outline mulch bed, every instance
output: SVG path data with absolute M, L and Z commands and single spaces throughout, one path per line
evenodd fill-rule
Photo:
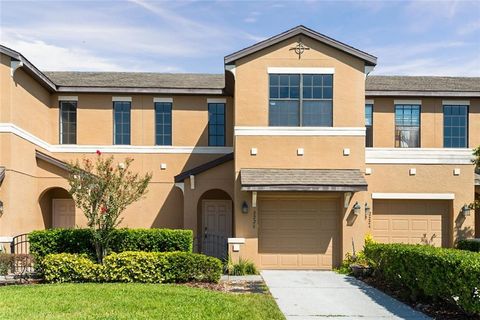
M 193 282 L 182 284 L 190 287 L 201 288 L 217 291 L 233 293 L 241 294 L 250 293 L 268 293 L 268 290 L 263 281 L 256 281 L 231 280 L 227 281 L 222 281 L 216 284 L 212 283 Z
M 421 312 L 437 320 L 475 320 L 480 319 L 480 316 L 469 316 L 462 312 L 457 306 L 444 302 L 421 301 L 413 302 L 405 296 L 404 292 L 400 289 L 392 286 L 387 283 L 386 282 L 374 277 L 369 277 L 365 278 L 358 278 L 367 284 L 387 294 Z

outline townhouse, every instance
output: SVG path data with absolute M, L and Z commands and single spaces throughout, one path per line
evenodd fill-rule
M 262 269 L 329 269 L 339 264 L 346 252 L 361 249 L 365 235 L 371 233 L 376 241 L 385 242 L 429 243 L 449 248 L 460 238 L 474 237 L 480 220 L 468 206 L 480 193 L 480 180 L 471 163 L 472 149 L 480 144 L 480 78 L 381 76 L 370 75 L 377 62 L 376 57 L 303 26 L 299 26 L 227 56 L 224 74 L 177 74 L 89 72 L 41 72 L 20 53 L 0 45 L 0 242 L 33 230 L 56 227 L 69 228 L 85 225 L 85 219 L 68 193 L 66 162 L 95 157 L 98 150 L 120 162 L 127 157 L 134 158 L 133 171 L 154 173 L 147 196 L 124 211 L 123 225 L 127 227 L 160 227 L 193 229 L 196 239 L 196 250 L 224 258 L 228 252 L 234 259 L 241 257 L 252 260 Z

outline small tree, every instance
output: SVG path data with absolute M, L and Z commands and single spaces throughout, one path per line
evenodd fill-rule
M 77 207 L 81 208 L 87 219 L 87 225 L 91 229 L 98 262 L 103 263 L 103 258 L 107 252 L 112 235 L 112 231 L 124 220 L 120 216 L 127 206 L 138 200 L 147 193 L 147 187 L 152 175 L 148 173 L 141 177 L 138 173 L 132 173 L 129 169 L 133 159 L 129 158 L 115 166 L 113 156 L 104 158 L 99 150 L 97 152 L 97 157 L 95 162 L 85 158 L 82 162 L 77 161 L 68 165 L 70 173 L 68 180 L 70 187 L 69 191 L 73 198 Z

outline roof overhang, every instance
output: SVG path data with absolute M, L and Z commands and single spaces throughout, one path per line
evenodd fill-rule
M 464 92 L 456 91 L 403 91 L 381 90 L 365 90 L 365 97 L 373 97 L 378 96 L 380 97 L 385 96 L 390 96 L 401 97 L 405 96 L 412 97 L 473 97 L 480 97 L 480 92 L 474 91 L 462 91 Z
M 338 192 L 349 192 L 366 191 L 368 185 L 361 171 L 356 169 L 241 169 L 240 174 L 242 191 L 302 191 L 313 192 L 317 191 Z
M 148 88 L 116 87 L 81 87 L 63 86 L 59 86 L 56 92 L 83 93 L 123 93 L 146 94 L 177 94 L 200 95 L 224 95 L 224 91 L 222 89 L 198 88 Z
M 22 68 L 48 90 L 52 92 L 56 91 L 57 87 L 49 78 L 38 69 L 29 61 L 21 54 L 16 51 L 6 47 L 0 44 L 0 52 L 10 57 L 14 60 L 22 62 L 23 64 Z
M 183 172 L 174 177 L 174 181 L 177 183 L 183 182 L 186 178 L 188 178 L 193 175 L 193 176 L 218 166 L 222 164 L 233 160 L 234 158 L 234 153 L 230 153 L 221 157 L 208 162 Z
M 237 60 L 269 47 L 280 42 L 298 35 L 304 35 L 351 55 L 360 59 L 364 60 L 366 65 L 373 66 L 377 65 L 377 58 L 374 56 L 336 40 L 315 31 L 304 26 L 300 25 L 287 31 L 257 43 L 251 46 L 226 56 L 224 59 L 225 64 L 232 64 Z
M 65 162 L 55 158 L 37 150 L 35 150 L 35 157 L 38 159 L 42 160 L 55 166 L 63 170 L 69 171 L 67 170 L 69 170 L 68 164 Z

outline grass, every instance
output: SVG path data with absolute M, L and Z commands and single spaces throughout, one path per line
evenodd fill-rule
M 0 319 L 105 319 L 206 319 L 285 319 L 271 296 L 264 294 L 238 294 L 226 293 L 178 285 L 136 284 L 109 283 L 101 284 L 87 283 L 83 284 L 63 284 L 8 286 L 0 287 Z

